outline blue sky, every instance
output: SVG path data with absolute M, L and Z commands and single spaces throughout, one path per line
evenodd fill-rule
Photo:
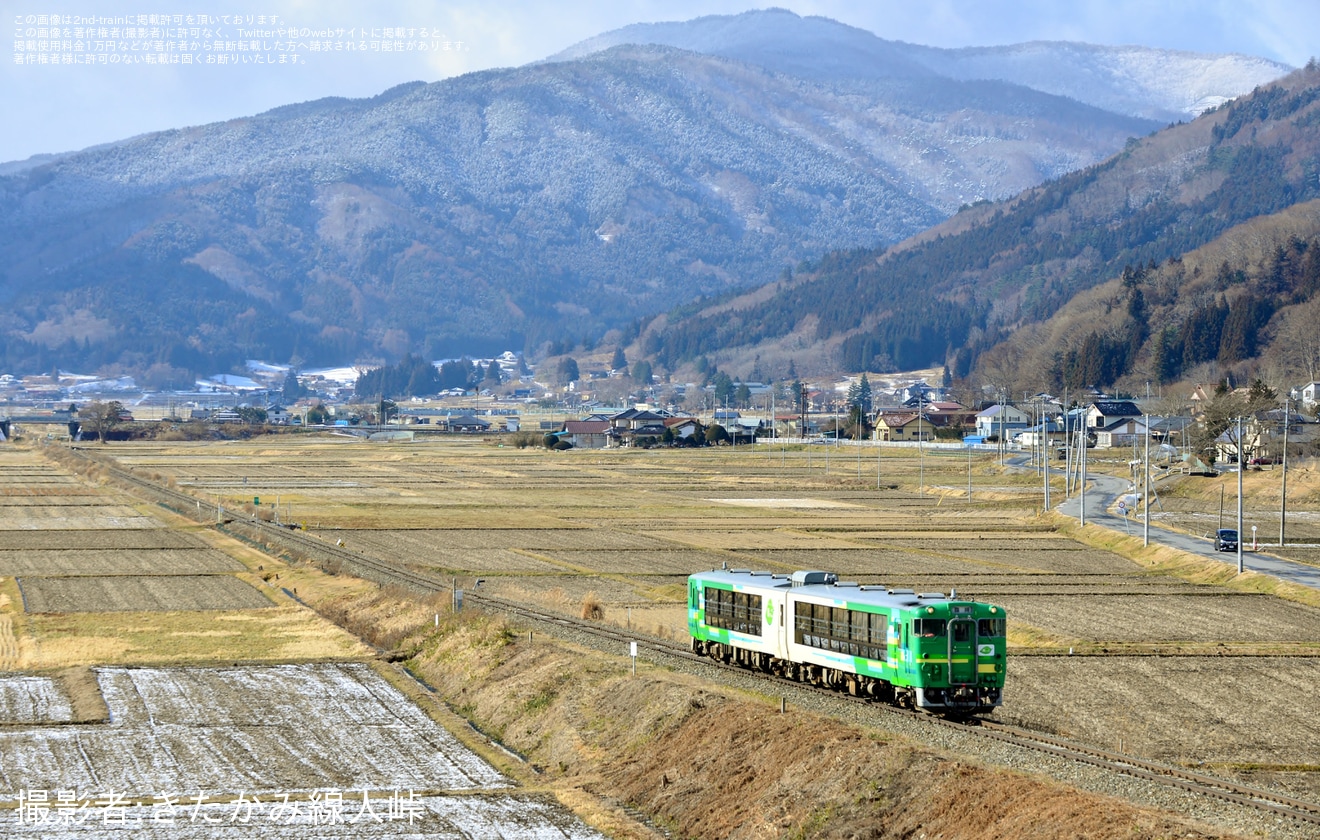
M 325 96 L 369 96 L 408 80 L 434 81 L 470 71 L 519 65 L 554 53 L 584 38 L 632 23 L 684 19 L 709 14 L 732 14 L 767 5 L 735 0 L 524 0 L 373 0 L 191 0 L 186 4 L 161 0 L 0 0 L 0 19 L 7 28 L 0 65 L 0 109 L 6 124 L 0 135 L 0 161 L 21 159 L 36 153 L 65 151 L 157 130 L 213 122 Z M 1320 3 L 1311 0 L 846 0 L 780 0 L 772 4 L 805 15 L 823 15 L 872 32 L 883 38 L 944 47 L 996 45 L 1036 40 L 1069 40 L 1100 44 L 1130 44 L 1204 52 L 1239 52 L 1299 66 L 1320 52 Z M 237 57 L 234 64 L 146 64 L 152 43 L 171 37 L 169 31 L 143 33 L 144 48 L 106 57 L 106 64 L 67 64 L 51 50 L 21 56 L 40 35 L 42 14 L 124 17 L 163 13 L 231 18 L 214 26 L 228 45 L 260 39 L 264 51 L 279 37 L 240 31 L 234 15 L 254 17 L 253 30 L 258 15 L 280 19 L 267 31 L 290 25 L 306 32 L 299 39 L 341 45 L 350 30 L 383 40 L 384 29 L 403 30 L 403 52 L 303 52 L 299 64 L 248 63 L 273 52 L 197 52 L 197 61 L 222 54 Z M 108 63 L 129 56 L 134 63 Z M 92 33 L 87 40 L 109 41 Z

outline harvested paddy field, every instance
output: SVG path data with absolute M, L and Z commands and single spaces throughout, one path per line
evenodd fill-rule
M 61 686 L 54 678 L 46 676 L 18 675 L 0 673 L 0 726 L 52 724 L 71 722 L 73 714 L 72 704 Z
M 1315 686 L 1320 683 L 1320 657 L 1232 657 L 1202 656 L 1084 657 L 1021 657 L 1013 661 L 1014 684 L 1005 691 L 1005 704 L 995 718 L 1059 734 L 1080 741 L 1240 780 L 1249 784 L 1273 786 L 1312 802 L 1320 799 L 1320 734 L 1315 725 Z
M 345 663 L 258 667 L 97 669 L 98 684 L 109 711 L 109 724 L 0 728 L 0 787 L 9 791 L 71 791 L 75 802 L 102 803 L 111 795 L 122 807 L 70 815 L 70 824 L 29 822 L 14 808 L 5 808 L 6 836 L 213 837 L 216 824 L 241 837 L 263 828 L 294 836 L 324 836 L 332 821 L 331 836 L 398 836 L 401 829 L 416 837 L 480 836 L 537 837 L 548 831 L 559 837 L 598 837 L 554 802 L 514 792 L 510 781 L 428 717 L 403 694 L 366 665 Z M 374 817 L 364 815 L 363 794 L 372 795 Z
M 64 667 L 74 665 L 133 663 L 138 664 L 272 658 L 299 660 L 332 656 L 359 655 L 366 650 L 357 639 L 306 610 L 261 578 L 265 557 L 124 495 L 111 487 L 94 486 L 32 453 L 0 449 L 0 465 L 23 464 L 22 469 L 0 470 L 0 481 L 12 495 L 54 486 L 77 489 L 90 504 L 68 509 L 72 516 L 50 518 L 41 529 L 0 530 L 0 669 Z M 0 520 L 27 516 L 32 507 L 9 507 Z M 122 527 L 119 511 L 131 512 L 132 527 Z
M 1193 594 L 1133 594 L 1118 592 L 1109 595 L 1089 594 L 1039 596 L 1027 595 L 1002 595 L 996 600 L 1007 608 L 1009 617 L 1066 637 L 1097 641 L 1152 642 L 1308 642 L 1320 647 L 1320 608 L 1284 602 L 1267 595 L 1212 590 Z
M 20 550 L 0 550 L 0 576 L 16 577 L 42 575 L 57 577 L 88 575 L 175 575 L 219 574 L 244 570 L 243 565 L 220 552 L 209 549 L 141 549 L 129 552 L 121 549 L 94 549 L 76 550 L 42 549 Z
M 38 613 L 239 610 L 273 608 L 273 603 L 249 584 L 235 577 L 224 575 L 173 575 L 169 576 L 121 575 L 110 577 L 33 577 L 19 579 L 25 610 L 30 613 Z
M 280 501 L 282 518 L 307 523 L 310 535 L 380 559 L 443 571 L 463 588 L 519 600 L 577 617 L 588 603 L 598 603 L 609 623 L 681 639 L 684 631 L 683 576 L 726 563 L 731 567 L 832 570 L 863 582 L 969 595 L 1005 605 L 1009 619 L 1010 659 L 1006 704 L 995 716 L 1114 748 L 1113 734 L 1144 720 L 1159 728 L 1148 757 L 1172 761 L 1207 761 L 1207 772 L 1251 773 L 1262 755 L 1320 754 L 1320 736 L 1299 722 L 1320 717 L 1320 699 L 1302 690 L 1320 657 L 1320 609 L 1258 592 L 1249 576 L 1212 585 L 1187 569 L 1131 560 L 1056 533 L 1054 519 L 1038 517 L 1039 493 L 1006 478 L 989 456 L 975 456 L 972 498 L 921 494 L 920 487 L 966 488 L 967 461 L 927 458 L 923 473 L 913 452 L 883 450 L 880 490 L 870 454 L 858 478 L 855 461 L 804 451 L 551 452 L 500 448 L 476 440 L 373 444 L 307 439 L 286 442 L 191 445 L 130 444 L 110 448 L 117 461 L 251 514 L 251 496 Z M 1293 769 L 1259 778 L 1320 800 L 1320 765 L 1288 759 Z M 1207 752 L 1203 734 L 1226 726 L 1239 734 Z M 1281 715 L 1272 694 L 1276 689 L 1292 697 L 1294 716 Z M 1052 656 L 1075 646 L 1083 657 Z M 314 482 L 316 475 L 334 476 L 325 487 Z
M 0 531 L 53 530 L 148 529 L 160 527 L 158 522 L 129 506 L 100 503 L 75 506 L 63 505 L 32 505 L 6 508 L 4 514 L 0 519 Z

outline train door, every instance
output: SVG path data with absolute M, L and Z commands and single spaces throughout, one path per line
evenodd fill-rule
M 970 618 L 954 618 L 949 621 L 948 632 L 950 684 L 975 684 L 977 677 L 976 638 L 976 621 Z

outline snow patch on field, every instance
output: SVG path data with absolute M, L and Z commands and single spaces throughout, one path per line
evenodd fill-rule
M 232 796 L 239 793 L 298 794 L 318 789 L 452 791 L 504 788 L 512 784 L 364 664 L 344 663 L 222 668 L 97 668 L 99 683 L 111 716 L 108 724 L 0 731 L 0 791 L 72 789 L 90 797 L 101 791 L 117 791 L 133 797 L 176 795 Z
M 748 507 L 783 508 L 809 509 L 820 508 L 858 508 L 862 505 L 845 502 L 830 500 L 803 498 L 714 498 L 707 501 L 728 505 Z
M 72 708 L 68 698 L 54 679 L 47 677 L 4 675 L 0 677 L 0 724 L 37 724 L 69 722 L 72 718 Z

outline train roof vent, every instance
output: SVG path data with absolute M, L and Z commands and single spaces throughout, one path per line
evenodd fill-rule
M 854 582 L 843 582 L 835 581 L 833 585 L 836 587 L 860 588 L 858 583 Z
M 833 583 L 837 581 L 837 576 L 833 573 L 821 571 L 808 571 L 800 570 L 792 573 L 791 580 L 793 586 L 820 585 Z
M 894 595 L 916 595 L 915 590 L 911 589 L 889 589 L 887 594 Z
M 759 576 L 768 576 L 773 578 L 774 576 L 770 571 L 766 570 L 767 571 L 750 571 L 749 574 L 754 577 Z
M 873 585 L 863 585 L 859 587 L 860 590 L 865 591 L 886 591 L 886 587 L 882 584 L 877 584 Z
M 728 571 L 732 574 L 743 574 L 750 575 L 752 574 L 751 570 L 747 569 L 732 569 Z
M 946 599 L 943 593 L 921 593 L 917 596 L 922 599 L 931 600 L 944 600 Z

